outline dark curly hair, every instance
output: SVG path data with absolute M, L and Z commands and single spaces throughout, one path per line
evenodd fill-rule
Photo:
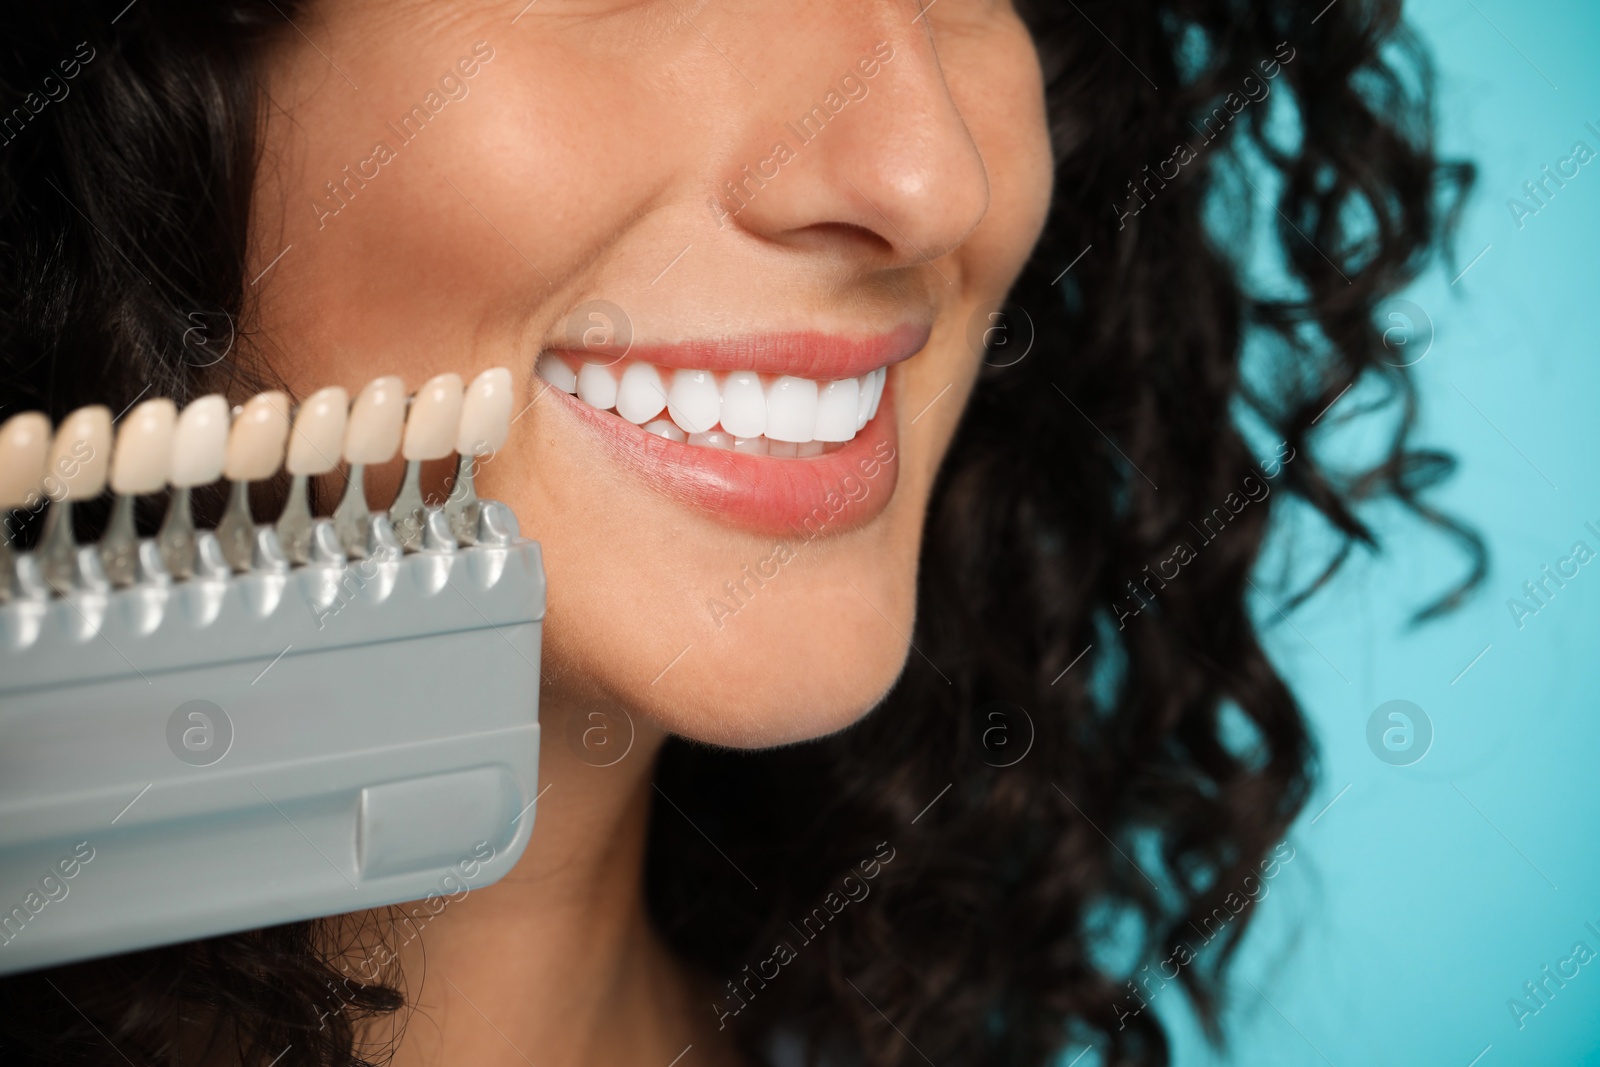
M 1251 916 L 1249 880 L 1261 877 L 1310 790 L 1314 747 L 1295 698 L 1264 652 L 1249 604 L 1269 518 L 1298 497 L 1340 535 L 1321 579 L 1270 603 L 1287 610 L 1374 535 L 1356 512 L 1360 501 L 1389 495 L 1465 546 L 1471 573 L 1418 617 L 1450 608 L 1484 573 L 1482 544 L 1420 497 L 1451 469 L 1447 457 L 1408 445 L 1417 400 L 1405 370 L 1391 362 L 1375 314 L 1444 244 L 1473 172 L 1434 155 L 1430 66 L 1393 0 L 1340 0 L 1323 8 L 1280 0 L 1017 0 L 1042 57 L 1056 164 L 1052 216 L 1009 302 L 1011 328 L 1034 336 L 1025 359 L 990 358 L 941 473 L 926 524 L 913 657 L 886 702 L 853 728 L 815 742 L 755 753 L 668 742 L 656 780 L 677 805 L 652 820 L 645 887 L 656 924 L 685 962 L 728 983 L 727 1020 L 758 1059 L 778 1045 L 861 1064 L 1045 1064 L 1068 1045 L 1094 1044 L 1107 1065 L 1165 1065 L 1168 1041 L 1127 966 L 1100 950 L 1135 931 L 1141 961 L 1166 958 L 1214 1036 L 1224 970 Z M 248 320 L 244 266 L 261 99 L 255 64 L 297 6 L 288 0 L 114 0 L 10 7 L 0 19 L 0 369 L 7 403 L 62 414 L 85 402 L 126 403 L 144 382 L 179 400 L 193 392 L 224 338 L 216 324 Z M 6 1064 L 185 1064 L 224 1047 L 230 1060 L 262 1065 L 293 1044 L 296 1064 L 356 1066 L 358 1020 L 404 1008 L 399 984 L 346 982 L 325 920 L 221 937 L 0 980 L 0 1057 Z M 1393 432 L 1379 463 L 1355 472 L 1326 465 L 1312 439 L 1331 406 L 1356 385 L 1365 410 L 1387 407 Z M 81 44 L 92 54 L 68 82 L 74 104 L 23 105 Z M 1270 285 L 1249 271 L 1253 219 L 1265 219 L 1282 269 Z M 874 861 L 870 895 L 835 909 L 840 885 Z M 751 967 L 789 945 L 783 981 L 750 984 Z M 690 824 L 712 837 L 763 890 L 756 892 Z

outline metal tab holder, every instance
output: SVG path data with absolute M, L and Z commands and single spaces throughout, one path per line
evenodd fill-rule
M 140 543 L 141 579 L 126 587 L 83 582 L 58 594 L 36 577 L 37 561 L 17 556 L 17 594 L 0 604 L 0 974 L 299 920 L 448 895 L 494 883 L 514 865 L 529 841 L 537 792 L 539 664 L 546 589 L 539 544 L 520 537 L 515 517 L 503 503 L 483 502 L 470 546 L 450 536 L 450 518 L 430 507 L 422 551 L 403 552 L 385 516 L 371 516 L 366 558 L 350 559 L 330 521 L 316 520 L 306 563 L 290 565 L 268 526 L 258 527 L 250 570 L 198 566 L 188 581 L 167 578 L 154 542 Z

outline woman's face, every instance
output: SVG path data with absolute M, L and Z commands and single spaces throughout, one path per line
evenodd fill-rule
M 549 585 L 543 666 L 547 707 L 610 702 L 659 728 L 714 743 L 753 747 L 813 737 L 846 726 L 875 705 L 907 663 L 922 525 L 932 483 L 975 379 L 986 311 L 1008 291 L 1043 226 L 1052 178 L 1039 69 L 1026 29 L 1005 1 L 939 0 L 922 12 L 913 0 L 427 0 L 327 0 L 296 12 L 264 81 L 272 100 L 255 205 L 256 334 L 264 355 L 297 394 L 397 373 L 413 388 L 434 374 L 510 367 L 518 394 L 510 440 L 479 472 L 479 493 L 508 502 L 543 550 Z M 859 394 L 887 371 L 876 415 Z

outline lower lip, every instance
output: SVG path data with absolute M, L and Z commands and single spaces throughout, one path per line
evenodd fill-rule
M 601 411 L 552 386 L 546 389 L 576 414 L 579 420 L 625 468 L 634 472 L 652 488 L 720 521 L 761 534 L 810 536 L 843 531 L 864 525 L 883 511 L 894 492 L 898 471 L 897 432 L 893 402 L 894 375 L 887 377 L 878 413 L 856 436 L 835 451 L 805 458 L 769 457 L 676 442 L 650 433 L 614 414 Z

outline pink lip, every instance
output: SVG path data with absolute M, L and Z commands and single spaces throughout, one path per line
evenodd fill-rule
M 894 379 L 890 375 L 876 416 L 851 440 L 836 451 L 808 458 L 777 458 L 683 444 L 653 435 L 612 413 L 598 410 L 557 388 L 546 387 L 619 461 L 653 488 L 719 520 L 763 534 L 807 538 L 823 533 L 839 532 L 865 524 L 882 512 L 894 492 L 898 473 L 897 432 L 893 402 Z
M 931 330 L 928 325 L 906 324 L 872 337 L 850 337 L 809 331 L 697 340 L 671 344 L 637 342 L 627 347 L 607 344 L 581 348 L 552 348 L 547 351 L 569 357 L 572 361 L 597 361 L 624 358 L 675 368 L 719 371 L 746 370 L 823 380 L 857 377 L 877 368 L 901 362 L 924 348 Z

